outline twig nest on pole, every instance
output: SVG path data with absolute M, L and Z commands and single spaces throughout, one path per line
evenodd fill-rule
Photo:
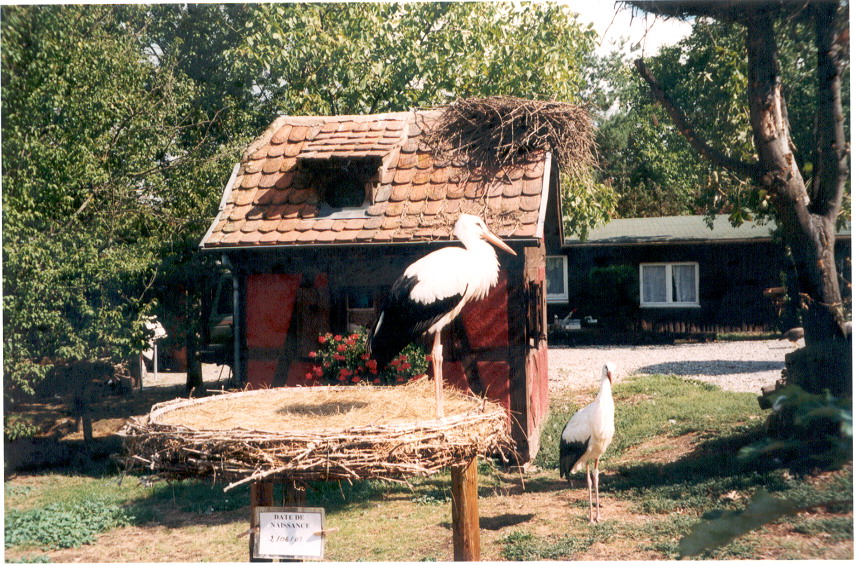
M 124 452 L 121 458 L 128 470 L 145 469 L 165 478 L 207 477 L 232 482 L 227 488 L 260 479 L 325 480 L 383 479 L 398 482 L 414 476 L 428 476 L 450 466 L 462 464 L 479 455 L 506 454 L 513 450 L 506 411 L 495 403 L 451 390 L 444 390 L 447 417 L 434 419 L 435 394 L 427 380 L 423 379 L 398 387 L 365 386 L 288 388 L 248 391 L 198 399 L 180 399 L 155 405 L 146 417 L 131 420 L 123 430 Z

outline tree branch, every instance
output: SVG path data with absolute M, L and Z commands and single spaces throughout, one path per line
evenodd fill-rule
M 813 6 L 816 24 L 817 70 L 817 80 L 819 103 L 819 114 L 816 145 L 817 153 L 811 191 L 812 199 L 810 207 L 813 212 L 826 217 L 832 222 L 836 221 L 837 214 L 840 209 L 843 196 L 848 164 L 841 99 L 841 69 L 838 63 L 835 22 L 836 4 L 821 3 Z
M 720 166 L 757 181 L 762 174 L 762 170 L 758 163 L 749 163 L 733 158 L 714 148 L 704 141 L 692 127 L 684 113 L 664 90 L 641 59 L 637 59 L 634 63 L 639 73 L 647 83 L 652 94 L 669 115 L 679 131 L 697 152 L 716 165 Z

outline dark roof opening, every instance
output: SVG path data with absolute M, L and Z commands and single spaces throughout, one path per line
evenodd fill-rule
M 318 191 L 320 207 L 320 215 L 330 214 L 344 209 L 365 208 L 371 204 L 371 181 L 376 175 L 381 162 L 379 158 L 357 158 L 353 159 L 333 157 L 329 159 L 312 159 L 302 160 L 301 165 L 308 177 L 308 184 Z

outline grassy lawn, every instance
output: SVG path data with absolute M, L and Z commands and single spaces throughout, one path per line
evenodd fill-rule
M 486 462 L 480 465 L 480 517 L 483 560 L 626 560 L 678 558 L 678 541 L 708 510 L 744 508 L 752 494 L 762 486 L 773 495 L 805 505 L 852 498 L 852 468 L 802 477 L 774 465 L 744 465 L 734 457 L 738 449 L 761 437 L 765 413 L 758 408 L 755 395 L 720 391 L 717 387 L 666 376 L 643 376 L 623 381 L 615 387 L 617 436 L 602 465 L 602 524 L 587 523 L 587 494 L 583 474 L 571 490 L 556 470 L 558 436 L 569 415 L 593 398 L 593 391 L 556 396 L 543 432 L 542 448 L 532 468 L 523 474 L 501 470 Z M 97 562 L 162 562 L 247 561 L 249 539 L 237 537 L 249 526 L 249 494 L 246 486 L 223 493 L 222 486 L 203 481 L 141 483 L 137 477 L 120 478 L 109 459 L 99 465 L 16 476 L 5 483 L 6 561 Z M 309 486 L 308 505 L 326 508 L 326 526 L 340 529 L 327 538 L 327 561 L 452 561 L 450 474 L 439 474 L 408 486 L 372 481 L 350 484 L 319 483 Z M 729 559 L 852 559 L 854 532 L 851 505 L 823 506 L 765 526 L 702 558 Z

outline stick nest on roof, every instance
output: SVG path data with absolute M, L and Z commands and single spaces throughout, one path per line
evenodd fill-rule
M 411 477 L 431 475 L 447 467 L 462 464 L 477 456 L 511 454 L 513 445 L 509 435 L 506 411 L 500 406 L 474 396 L 445 389 L 445 418 L 434 420 L 434 392 L 425 379 L 404 386 L 390 387 L 365 386 L 289 388 L 249 391 L 199 399 L 179 399 L 154 406 L 148 417 L 131 420 L 124 429 L 124 454 L 119 458 L 129 470 L 143 469 L 165 478 L 206 477 L 232 482 L 226 488 L 261 479 L 324 480 L 382 479 L 399 482 Z
M 494 96 L 486 98 L 459 99 L 445 108 L 430 128 L 423 142 L 438 157 L 444 157 L 478 170 L 493 172 L 528 161 L 535 153 L 550 150 L 564 172 L 577 177 L 596 164 L 596 154 L 593 128 L 589 114 L 584 108 L 567 103 L 552 101 L 536 101 L 504 96 Z

